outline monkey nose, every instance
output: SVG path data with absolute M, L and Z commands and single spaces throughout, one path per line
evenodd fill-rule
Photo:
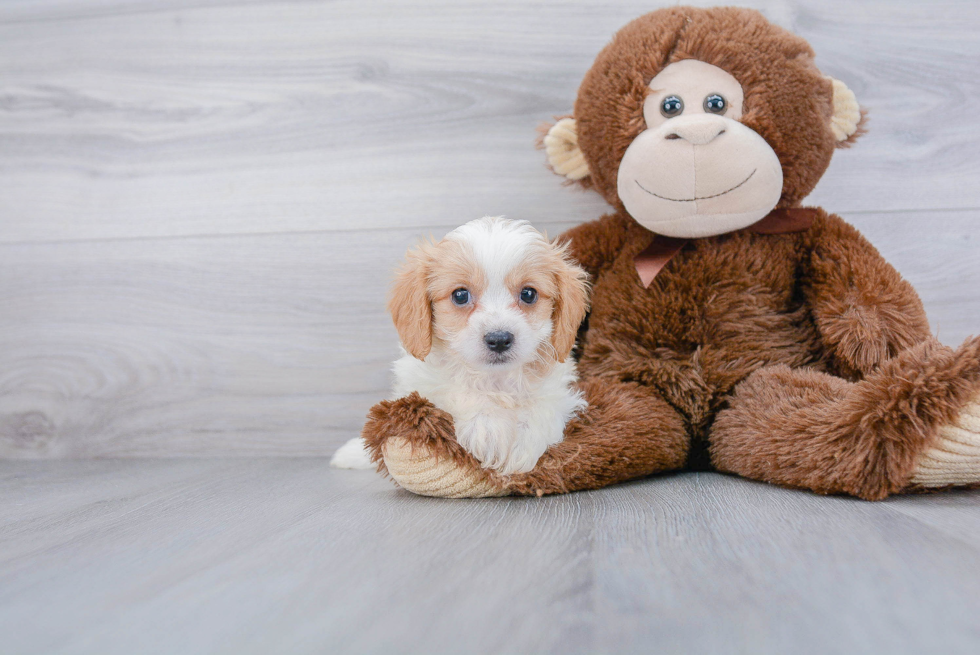
M 667 140 L 683 139 L 693 145 L 705 145 L 726 132 L 724 121 L 705 116 L 706 117 L 694 117 L 682 122 L 677 118 L 677 125 L 672 125 L 665 136 Z

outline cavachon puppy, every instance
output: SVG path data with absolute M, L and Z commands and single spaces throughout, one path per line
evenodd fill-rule
M 506 474 L 531 471 L 546 448 L 561 441 L 566 423 L 587 404 L 578 388 L 575 363 L 569 356 L 588 305 L 587 274 L 567 257 L 565 247 L 552 244 L 527 222 L 487 216 L 456 228 L 438 243 L 424 242 L 408 252 L 406 263 L 398 273 L 388 304 L 405 354 L 394 363 L 394 399 L 416 392 L 452 416 L 458 443 L 484 466 Z M 363 438 L 353 439 L 339 449 L 331 461 L 332 465 L 342 468 L 373 468 Z

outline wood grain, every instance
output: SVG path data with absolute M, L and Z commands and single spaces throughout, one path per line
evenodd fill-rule
M 368 472 L 330 470 L 323 458 L 0 462 L 0 628 L 6 653 L 259 653 L 388 652 L 683 653 L 976 652 L 980 557 L 979 491 L 901 498 L 875 503 L 789 491 L 715 474 L 673 475 L 562 497 L 451 501 L 415 497 Z
M 600 6 L 586 1 L 409 3 L 392 1 L 262 2 L 93 1 L 83 3 L 17 2 L 0 5 L 0 104 L 0 242 L 405 227 L 456 224 L 475 214 L 518 214 L 544 220 L 588 220 L 602 212 L 603 203 L 592 195 L 567 192 L 544 167 L 542 154 L 533 149 L 536 125 L 570 109 L 578 83 L 596 53 L 620 25 L 657 5 L 635 1 Z M 872 113 L 871 132 L 853 149 L 840 153 L 812 200 L 838 212 L 980 208 L 980 118 L 968 107 L 980 98 L 980 13 L 974 0 L 936 3 L 760 0 L 751 4 L 812 42 L 825 72 L 845 80 Z

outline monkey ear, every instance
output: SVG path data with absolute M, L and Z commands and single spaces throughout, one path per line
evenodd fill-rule
M 579 148 L 576 122 L 574 118 L 567 117 L 559 120 L 547 131 L 542 140 L 547 156 L 550 167 L 558 174 L 563 176 L 572 181 L 579 181 L 589 176 L 590 172 L 584 156 Z
M 566 360 L 575 344 L 579 328 L 587 313 L 589 304 L 589 292 L 588 275 L 581 267 L 570 262 L 564 248 L 559 253 L 561 260 L 556 272 L 557 291 L 553 311 L 553 331 L 551 341 L 556 353 L 557 361 L 562 362 Z
M 837 147 L 847 147 L 865 132 L 866 113 L 859 105 L 854 93 L 842 82 L 836 79 L 831 78 L 833 93 L 833 114 L 831 118 L 830 127 L 837 141 Z
M 429 271 L 429 258 L 421 247 L 408 252 L 405 263 L 398 271 L 388 301 L 388 308 L 403 346 L 411 355 L 420 360 L 424 360 L 431 350 L 432 340 L 432 309 L 427 287 L 427 279 Z

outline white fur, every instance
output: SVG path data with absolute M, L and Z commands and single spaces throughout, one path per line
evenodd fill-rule
M 543 368 L 540 362 L 549 349 L 553 326 L 550 320 L 536 326 L 529 323 L 504 281 L 510 269 L 552 247 L 529 223 L 486 217 L 466 224 L 447 235 L 446 239 L 464 242 L 489 282 L 463 329 L 453 335 L 437 323 L 433 327 L 433 347 L 423 362 L 403 350 L 404 356 L 394 363 L 394 398 L 404 397 L 414 390 L 453 417 L 457 441 L 486 467 L 508 474 L 531 471 L 547 448 L 562 440 L 566 422 L 588 405 L 576 387 L 577 373 L 572 359 Z M 503 361 L 486 347 L 484 334 L 499 330 L 512 332 L 515 341 Z M 350 453 L 364 451 L 360 438 L 347 443 L 334 457 L 332 465 L 351 460 Z M 530 365 L 537 364 L 537 374 Z

